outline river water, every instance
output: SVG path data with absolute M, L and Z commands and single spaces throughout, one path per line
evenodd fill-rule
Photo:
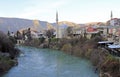
M 98 74 L 96 74 L 91 63 L 87 60 L 82 58 L 79 58 L 65 54 L 62 52 L 56 50 L 44 49 L 40 49 L 32 47 L 26 47 L 20 46 L 18 47 L 23 53 L 19 58 L 18 56 L 18 60 L 19 64 L 11 69 L 4 75 L 1 77 L 98 77 Z

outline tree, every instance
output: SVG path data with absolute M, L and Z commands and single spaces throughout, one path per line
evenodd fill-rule
M 72 36 L 73 34 L 73 27 L 68 27 L 67 30 L 67 34 L 68 36 Z
M 18 53 L 14 47 L 15 47 L 15 45 L 11 39 L 10 40 L 8 36 L 7 38 L 7 34 L 6 36 L 3 32 L 0 31 L 0 52 L 7 53 L 11 54 L 10 55 L 10 59 L 11 57 L 13 59 L 16 55 Z
M 29 27 L 26 34 L 27 36 L 29 41 L 33 40 L 32 39 L 31 34 L 31 29 Z
M 50 29 L 46 31 L 46 36 L 49 38 L 53 38 L 54 36 L 55 29 L 54 31 L 54 29 Z
M 10 36 L 10 32 L 8 31 L 7 35 Z
M 50 29 L 46 31 L 46 35 L 48 38 L 48 47 L 50 43 L 51 42 L 51 38 L 55 37 L 54 36 L 55 29 L 54 31 L 54 29 Z

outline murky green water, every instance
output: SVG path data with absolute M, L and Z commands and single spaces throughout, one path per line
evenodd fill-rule
M 21 47 L 23 46 L 19 47 L 19 48 L 24 54 L 23 56 L 23 54 L 18 58 L 19 64 L 11 69 L 11 70 L 7 72 L 9 73 L 7 73 L 2 77 L 98 77 L 98 74 L 94 73 L 94 70 L 90 62 L 87 60 L 79 58 L 64 54 L 64 53 L 56 51 L 58 50 L 43 49 L 39 49 L 31 47 Z

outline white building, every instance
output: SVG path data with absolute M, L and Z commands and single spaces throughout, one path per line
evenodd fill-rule
M 46 38 L 44 34 L 42 32 L 32 31 L 31 30 L 31 34 L 32 38 L 42 38 L 42 37 Z
M 109 29 L 108 32 L 109 34 L 116 35 L 120 35 L 120 19 L 118 18 L 112 18 L 111 20 L 107 21 L 108 29 Z
M 59 38 L 65 38 L 67 35 L 67 31 L 66 33 L 67 27 L 67 25 L 60 25 L 59 28 Z

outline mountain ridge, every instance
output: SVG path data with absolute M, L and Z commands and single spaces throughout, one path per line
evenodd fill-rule
M 4 17 L 0 17 L 0 31 L 4 31 L 2 32 L 7 33 L 9 29 L 10 32 L 16 32 L 18 30 L 30 28 L 36 29 L 37 31 L 41 31 L 53 28 L 54 29 L 56 29 L 57 24 L 55 23 L 50 23 L 46 21 L 36 20 L 27 19 L 21 18 L 14 18 Z M 93 24 L 91 25 L 98 23 L 103 23 L 101 22 L 89 23 L 81 24 L 77 24 L 73 22 L 67 21 L 62 21 L 58 22 L 58 24 L 59 26 L 65 28 L 63 27 L 81 26 L 88 25 Z

